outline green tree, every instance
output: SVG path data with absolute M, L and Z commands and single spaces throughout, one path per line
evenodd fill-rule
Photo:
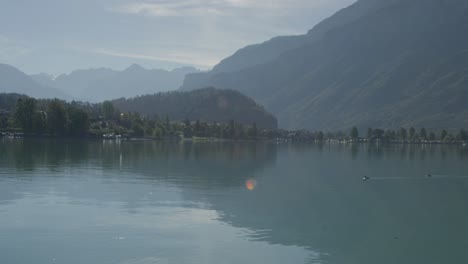
M 464 141 L 468 140 L 468 134 L 465 130 L 461 129 L 463 130 L 460 130 L 456 137 L 457 140 L 460 141 Z
M 395 131 L 389 129 L 385 131 L 384 136 L 385 141 L 389 142 L 393 140 L 395 140 L 396 136 L 396 135 Z
M 357 139 L 359 137 L 359 133 L 357 128 L 355 125 L 351 130 L 350 137 L 353 139 Z
M 222 137 L 221 133 L 222 135 L 222 129 L 220 125 L 218 125 L 215 121 L 212 125 L 210 131 L 211 129 L 210 136 L 213 137 L 220 138 Z
M 36 111 L 33 116 L 33 131 L 37 134 L 41 134 L 45 132 L 46 128 L 46 121 L 47 123 L 46 113 L 42 111 Z
M 156 127 L 158 128 L 155 128 L 154 133 L 154 137 L 158 139 L 162 139 L 163 137 L 163 131 L 160 127 Z
M 50 101 L 48 105 L 47 116 L 47 128 L 50 134 L 59 135 L 64 135 L 66 131 L 67 116 L 66 113 L 65 107 L 63 102 L 57 99 L 53 99 L 55 100 Z
M 121 113 L 118 120 L 118 124 L 125 128 L 130 129 L 132 125 L 132 113 L 128 112 L 126 113 Z
M 441 140 L 445 140 L 447 138 L 448 134 L 449 133 L 445 130 L 442 130 L 440 137 Z
M 196 120 L 194 130 L 194 135 L 198 137 L 199 137 L 203 136 L 201 131 L 201 127 L 200 120 Z
M 144 135 L 144 129 L 142 125 L 140 123 L 136 122 L 132 125 L 133 134 L 134 136 L 139 137 L 143 137 Z
M 228 127 L 228 136 L 230 139 L 234 139 L 236 133 L 235 133 L 236 131 L 235 124 L 234 120 L 230 120 Z
M 144 132 L 145 136 L 146 136 L 150 137 L 154 135 L 154 129 L 151 127 L 147 126 L 145 129 L 145 134 Z
M 422 140 L 426 140 L 427 138 L 427 132 L 425 128 L 421 128 L 420 133 L 420 137 Z
M 455 138 L 452 133 L 448 133 L 445 139 L 446 142 L 451 142 L 455 141 Z
M 28 133 L 33 132 L 33 121 L 35 113 L 37 110 L 37 103 L 35 99 L 31 98 L 27 98 L 21 99 L 21 98 L 17 100 L 17 101 L 15 109 L 14 116 L 15 121 L 17 124 L 23 131 L 24 132 Z
M 367 133 L 367 139 L 371 139 L 373 135 L 373 129 L 372 128 L 368 128 Z
M 373 132 L 373 136 L 378 139 L 382 140 L 385 133 L 385 131 L 381 129 L 374 129 Z
M 88 131 L 90 126 L 89 117 L 87 113 L 80 109 L 70 106 L 68 110 L 68 116 L 69 120 L 68 125 L 68 133 L 73 136 L 81 136 L 85 135 Z
M 167 131 L 171 131 L 170 120 L 168 115 L 166 115 L 165 122 L 165 130 Z
M 409 131 L 409 137 L 411 140 L 415 139 L 416 133 L 416 131 L 414 127 L 411 127 Z
M 8 117 L 6 116 L 0 116 L 0 129 L 4 129 L 8 127 Z
M 192 126 L 185 126 L 183 132 L 184 138 L 192 138 L 193 136 L 193 131 L 191 127 Z
M 325 138 L 324 133 L 321 131 L 319 131 L 317 135 L 317 140 L 319 141 L 323 141 Z
M 258 131 L 256 123 L 253 123 L 251 127 L 249 127 L 247 134 L 247 136 L 251 139 L 257 139 Z
M 114 118 L 115 113 L 115 109 L 113 103 L 109 101 L 104 101 L 102 104 L 102 109 L 103 115 L 106 120 L 113 120 Z
M 400 128 L 399 132 L 398 133 L 398 138 L 401 140 L 406 140 L 407 138 L 407 130 L 404 128 Z
M 246 132 L 243 124 L 240 123 L 235 126 L 235 138 L 238 139 L 245 139 L 246 137 Z
M 184 123 L 185 127 L 190 127 L 191 123 L 190 125 L 190 120 L 187 118 L 185 118 Z

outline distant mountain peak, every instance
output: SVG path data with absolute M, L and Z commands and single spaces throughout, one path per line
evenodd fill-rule
M 4 64 L 0 64 L 0 93 L 14 93 L 25 94 L 29 96 L 33 96 L 39 98 L 55 98 L 67 99 L 70 97 L 57 89 L 41 84 L 36 81 L 34 77 L 26 75 L 25 73 L 18 69 L 10 65 Z M 45 80 L 45 82 L 53 82 L 45 76 L 47 75 L 37 75 L 39 80 L 41 78 Z
M 142 71 L 147 70 L 141 66 L 137 64 L 134 64 L 130 65 L 127 69 L 126 67 L 125 71 Z
M 56 79 L 55 78 L 52 74 L 49 74 L 47 73 L 42 72 L 34 75 L 32 75 L 30 76 L 35 76 L 44 78 L 52 80 Z
M 137 64 L 132 64 L 126 69 L 119 71 L 113 70 L 109 68 L 97 68 L 81 69 L 75 70 L 69 74 L 63 74 L 54 79 L 42 74 L 31 75 L 30 77 L 43 86 L 54 87 L 67 92 L 76 99 L 95 102 L 124 97 L 131 97 L 178 89 L 182 84 L 186 74 L 200 72 L 196 69 L 191 67 L 185 67 L 174 69 L 172 72 L 164 69 L 146 69 Z

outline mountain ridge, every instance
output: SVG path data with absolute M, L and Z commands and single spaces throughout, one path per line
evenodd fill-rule
M 75 70 L 68 74 L 60 74 L 56 79 L 48 78 L 42 74 L 30 76 L 36 81 L 44 85 L 49 85 L 66 92 L 78 99 L 94 102 L 109 100 L 121 97 L 130 97 L 164 91 L 176 90 L 181 84 L 186 74 L 193 72 L 198 72 L 198 70 L 192 67 L 181 67 L 170 71 L 161 69 L 146 69 L 137 64 L 133 64 L 123 70 L 119 71 L 108 68 L 96 68 Z
M 467 9 L 467 3 L 459 0 L 417 0 L 409 2 L 400 0 L 382 1 L 361 0 L 320 23 L 305 35 L 314 39 L 290 50 L 283 52 L 271 61 L 228 72 L 210 72 L 204 82 L 193 82 L 194 75 L 187 76 L 181 89 L 186 90 L 207 86 L 238 90 L 255 99 L 278 117 L 282 128 L 331 129 L 347 129 L 354 125 L 364 128 L 370 126 L 377 126 L 389 128 L 412 125 L 419 126 L 454 127 L 458 125 L 468 126 L 468 116 L 460 98 L 466 98 L 465 80 L 467 60 L 456 60 L 468 43 L 468 38 L 462 33 L 468 30 L 468 20 L 464 13 Z M 432 96 L 434 92 L 447 99 L 443 102 Z M 451 74 L 452 78 L 448 83 L 444 76 Z M 447 83 L 443 87 L 439 85 L 444 79 Z
M 18 69 L 10 65 L 0 63 L 0 93 L 16 93 L 25 94 L 39 98 L 54 98 L 69 99 L 70 96 L 57 89 L 50 86 L 38 84 L 35 80 Z
M 192 91 L 173 91 L 141 96 L 130 98 L 122 98 L 111 101 L 116 108 L 123 112 L 135 112 L 141 115 L 152 118 L 156 116 L 161 119 L 168 117 L 172 120 L 184 121 L 186 119 L 192 121 L 217 122 L 226 124 L 232 121 L 246 125 L 251 125 L 254 123 L 260 128 L 277 129 L 277 119 L 252 99 L 235 90 L 223 90 L 210 87 Z

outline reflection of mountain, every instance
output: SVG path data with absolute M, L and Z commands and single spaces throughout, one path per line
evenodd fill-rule
M 437 146 L 395 146 L 383 147 L 316 145 L 289 145 L 234 143 L 183 143 L 151 142 L 79 141 L 41 140 L 11 141 L 4 140 L 0 149 L 0 166 L 4 172 L 21 170 L 25 182 L 35 182 L 33 187 L 21 183 L 14 189 L 5 189 L 0 181 L 0 203 L 20 198 L 32 188 L 44 191 L 59 190 L 73 201 L 116 202 L 129 212 L 171 200 L 175 196 L 182 196 L 186 206 L 203 206 L 216 211 L 222 221 L 235 227 L 252 230 L 249 238 L 274 244 L 296 246 L 327 254 L 320 257 L 328 263 L 384 263 L 457 263 L 468 256 L 465 250 L 468 215 L 466 204 L 468 189 L 468 180 L 428 180 L 422 177 L 427 171 L 463 176 L 467 170 L 468 149 Z M 412 177 L 416 180 L 393 180 L 361 182 L 362 174 L 374 177 Z M 243 184 L 250 178 L 255 178 L 258 183 L 254 191 L 248 191 Z
M 434 166 L 434 160 L 440 160 L 444 152 L 452 160 L 460 154 L 457 150 L 427 149 L 418 147 L 385 149 L 360 147 L 356 148 L 336 147 L 299 146 L 299 148 L 288 151 L 280 150 L 274 169 L 267 169 L 261 172 L 257 179 L 258 185 L 254 193 L 243 189 L 233 189 L 227 195 L 219 196 L 206 195 L 207 202 L 222 215 L 221 220 L 239 228 L 248 228 L 254 231 L 252 239 L 269 242 L 275 244 L 300 246 L 316 251 L 330 254 L 321 257 L 329 263 L 454 263 L 468 256 L 463 246 L 467 241 L 464 236 L 468 231 L 464 221 L 468 220 L 468 213 L 459 210 L 467 207 L 462 202 L 467 199 L 468 181 L 461 187 L 459 182 L 438 182 L 422 180 L 392 180 L 368 182 L 364 184 L 361 180 L 362 175 L 369 175 L 373 177 L 420 177 L 424 175 L 424 169 L 431 168 L 435 170 L 447 169 Z M 451 162 L 452 174 L 462 173 L 466 167 L 461 160 Z M 199 194 L 185 190 L 186 200 L 197 200 Z M 437 251 L 427 252 L 427 248 L 437 248 Z M 464 155 L 466 161 L 466 149 Z

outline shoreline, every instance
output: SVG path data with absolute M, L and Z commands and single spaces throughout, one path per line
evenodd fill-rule
M 187 142 L 263 142 L 280 143 L 284 142 L 293 143 L 304 143 L 327 144 L 358 145 L 366 144 L 385 145 L 453 145 L 468 146 L 468 142 L 462 141 L 454 141 L 446 142 L 438 140 L 433 141 L 427 140 L 423 141 L 397 140 L 388 141 L 380 140 L 376 140 L 360 139 L 356 140 L 346 139 L 330 139 L 318 140 L 310 139 L 296 140 L 289 138 L 282 138 L 270 139 L 266 138 L 248 139 L 230 139 L 206 137 L 200 137 L 186 138 L 173 136 L 161 138 L 147 137 L 126 137 L 118 136 L 110 137 L 90 135 L 73 137 L 69 136 L 60 136 L 45 134 L 40 135 L 34 134 L 29 134 L 5 132 L 0 132 L 0 139 L 6 138 L 9 139 L 20 139 L 29 138 L 38 139 L 61 139 L 96 140 L 119 141 L 162 141 L 166 142 L 170 141 Z

